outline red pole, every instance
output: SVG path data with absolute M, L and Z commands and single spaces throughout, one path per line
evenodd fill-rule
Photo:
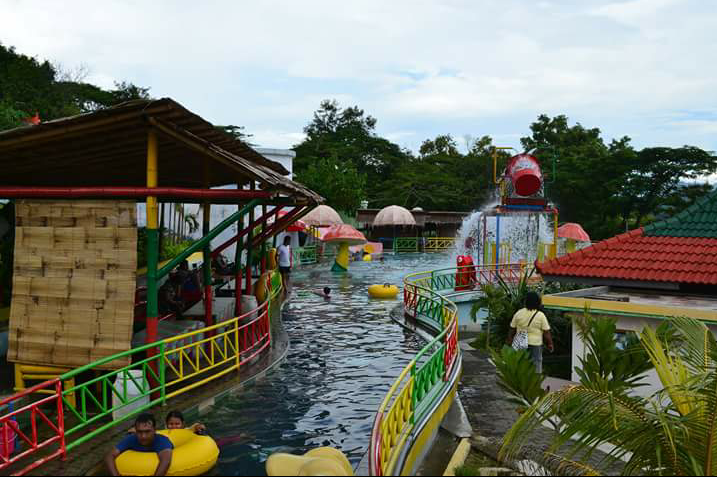
M 241 199 L 271 198 L 274 194 L 268 191 L 224 189 L 202 189 L 163 187 L 150 188 L 146 187 L 0 187 L 0 197 L 7 198 L 108 198 L 116 199 L 121 198 L 135 198 L 142 199 L 149 196 L 165 198 L 180 199 L 211 200 L 215 202 L 219 200 L 234 201 Z
M 273 212 L 264 215 L 250 224 L 247 228 L 242 230 L 238 230 L 237 235 L 228 240 L 224 243 L 212 251 L 212 256 L 215 257 L 219 255 L 223 251 L 234 243 L 236 242 L 249 232 L 251 230 L 261 223 L 262 220 L 271 216 Z M 283 206 L 277 206 L 280 210 Z
M 295 217 L 299 218 L 304 215 L 310 210 L 306 207 L 297 207 L 288 213 L 264 232 L 254 239 L 254 243 L 260 243 L 267 238 L 284 229 L 296 220 Z

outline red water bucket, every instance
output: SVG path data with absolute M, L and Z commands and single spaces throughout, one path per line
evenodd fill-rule
M 540 166 L 537 159 L 533 156 L 528 154 L 521 154 L 513 157 L 507 167 L 507 171 L 512 183 L 515 193 L 521 196 L 529 196 L 538 192 L 541 187 L 543 178 Z
M 457 258 L 457 266 L 463 268 L 459 268 L 456 275 L 454 291 L 463 291 L 472 289 L 475 285 L 476 281 L 476 273 L 472 257 L 460 255 Z

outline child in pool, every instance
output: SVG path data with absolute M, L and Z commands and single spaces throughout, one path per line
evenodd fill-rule
M 183 414 L 177 410 L 173 410 L 168 413 L 165 419 L 165 425 L 167 429 L 185 429 L 185 422 Z M 186 428 L 197 434 L 202 435 L 206 434 L 206 426 L 200 423 L 196 423 Z M 135 428 L 131 427 L 127 432 L 131 434 L 135 433 Z
M 326 299 L 330 299 L 330 294 L 331 290 L 330 287 L 324 287 L 322 291 L 312 291 L 312 293 L 322 297 Z

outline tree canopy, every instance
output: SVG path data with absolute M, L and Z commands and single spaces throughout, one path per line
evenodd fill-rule
M 18 53 L 11 47 L 6 47 L 0 44 L 0 130 L 7 129 L 23 125 L 23 119 L 38 114 L 41 120 L 45 121 L 92 111 L 135 99 L 145 99 L 149 97 L 149 90 L 127 82 L 116 83 L 114 89 L 106 90 L 85 82 L 82 74 L 78 76 L 67 74 L 48 61 L 39 61 L 35 58 Z
M 330 204 L 353 214 L 361 200 L 367 200 L 372 208 L 395 204 L 410 208 L 419 206 L 425 209 L 466 211 L 475 210 L 494 196 L 493 171 L 493 139 L 486 134 L 468 142 L 462 149 L 451 135 L 445 134 L 424 141 L 416 154 L 380 137 L 376 132 L 377 119 L 357 106 L 341 107 L 335 100 L 324 100 L 305 129 L 306 139 L 294 147 L 297 155 L 294 165 L 297 179 L 323 195 Z M 675 148 L 653 147 L 636 150 L 627 136 L 605 143 L 599 128 L 570 123 L 568 117 L 540 115 L 530 126 L 530 135 L 521 139 L 521 146 L 540 160 L 546 182 L 546 194 L 559 208 L 561 222 L 580 222 L 594 239 L 606 238 L 625 230 L 642 226 L 656 219 L 679 212 L 713 189 L 708 183 L 695 181 L 717 170 L 717 155 L 692 146 Z M 498 174 L 503 170 L 511 154 L 499 150 Z

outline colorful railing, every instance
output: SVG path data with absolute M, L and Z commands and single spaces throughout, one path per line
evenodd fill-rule
M 455 247 L 455 237 L 426 237 L 424 244 L 424 252 L 440 252 L 444 251 L 451 250 Z
M 39 384 L 0 401 L 0 407 L 13 403 L 21 403 L 24 398 L 38 391 L 44 390 L 49 391 L 50 395 L 8 413 L 0 416 L 0 427 L 3 431 L 2 448 L 0 452 L 0 470 L 21 461 L 26 457 L 43 450 L 53 444 L 58 443 L 58 449 L 22 468 L 16 475 L 22 475 L 59 456 L 64 456 L 66 452 L 63 409 L 61 396 L 62 392 L 62 382 L 58 379 L 53 379 Z M 11 431 L 27 447 L 26 451 L 12 455 L 6 447 L 10 439 Z M 18 420 L 25 416 L 29 419 L 30 436 L 26 435 L 27 430 L 23 431 L 18 424 Z M 41 437 L 37 423 L 44 424 L 50 431 L 48 436 Z M 49 416 L 48 406 L 53 406 L 57 416 Z
M 404 281 L 404 310 L 406 314 L 423 323 L 437 332 L 437 336 L 421 350 L 418 354 L 406 367 L 392 386 L 377 412 L 372 432 L 369 453 L 371 476 L 391 475 L 401 471 L 397 466 L 401 457 L 411 443 L 412 433 L 429 415 L 437 401 L 451 384 L 450 379 L 460 352 L 457 343 L 457 306 L 430 288 L 430 272 L 409 275 Z
M 0 471 L 59 441 L 58 449 L 16 472 L 21 475 L 59 456 L 65 457 L 66 453 L 147 409 L 237 370 L 270 346 L 271 342 L 270 318 L 271 304 L 281 292 L 281 279 L 277 272 L 269 276 L 270 298 L 256 309 L 240 316 L 215 325 L 132 349 L 87 365 L 23 391 L 0 402 L 0 407 L 11 402 L 18 402 L 30 395 L 47 389 L 53 394 L 0 417 L 0 430 L 7 426 L 29 446 L 24 452 L 10 456 L 8 451 L 0 454 Z M 132 364 L 103 374 L 70 388 L 62 389 L 62 382 L 78 377 L 109 362 L 129 357 L 133 360 Z M 19 417 L 28 414 L 33 436 L 25 435 L 17 423 Z M 50 436 L 43 441 L 37 431 L 37 417 L 49 427 Z M 42 409 L 52 402 L 57 404 L 55 424 Z M 129 411 L 115 419 L 112 414 L 124 409 Z M 139 393 L 130 393 L 128 383 L 132 383 Z M 76 433 L 80 436 L 70 442 L 65 441 Z M 132 371 L 137 371 L 143 377 L 139 378 Z M 70 421 L 73 427 L 65 428 Z
M 524 264 L 515 264 L 466 266 L 441 269 L 422 274 L 416 279 L 421 281 L 421 285 L 439 292 L 452 291 L 463 291 L 479 289 L 482 284 L 495 283 L 500 279 L 507 283 L 517 283 L 525 274 L 528 267 Z

